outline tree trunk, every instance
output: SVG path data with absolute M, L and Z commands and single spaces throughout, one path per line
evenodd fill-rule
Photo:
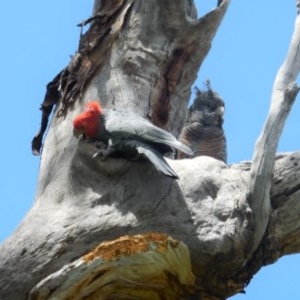
M 118 158 L 92 159 L 96 149 L 94 145 L 78 141 L 72 134 L 72 121 L 89 100 L 99 99 L 104 107 L 122 107 L 149 118 L 152 122 L 178 136 L 185 120 L 192 85 L 230 2 L 229 0 L 218 1 L 218 7 L 200 19 L 197 19 L 193 1 L 172 0 L 158 1 L 117 0 L 109 1 L 95 0 L 93 17 L 79 25 L 91 25 L 86 33 L 81 36 L 79 48 L 68 66 L 49 83 L 42 107 L 43 115 L 41 131 L 33 141 L 34 153 L 38 153 L 49 114 L 55 109 L 42 153 L 36 201 L 18 229 L 0 246 L 0 299 L 198 299 L 224 299 L 241 291 L 259 269 L 284 255 L 299 252 L 300 246 L 298 213 L 299 207 L 300 180 L 299 176 L 300 152 L 278 155 L 275 161 L 275 153 L 282 127 L 299 88 L 293 82 L 300 68 L 289 58 L 299 38 L 297 23 L 290 51 L 274 85 L 273 105 L 255 152 L 253 162 L 229 166 L 211 157 L 201 156 L 191 159 L 167 160 L 181 179 L 175 180 L 163 176 L 147 161 L 131 161 Z M 299 61 L 296 53 L 293 59 Z

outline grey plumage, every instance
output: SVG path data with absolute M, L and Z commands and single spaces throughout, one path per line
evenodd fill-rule
M 195 156 L 199 156 L 203 155 L 210 156 L 225 162 L 227 161 L 227 150 L 226 139 L 222 125 L 223 125 L 223 117 L 225 109 L 225 105 L 224 102 L 218 94 L 214 91 L 212 89 L 209 82 L 207 83 L 208 91 L 201 91 L 197 89 L 196 97 L 188 112 L 187 120 L 180 134 L 179 140 L 189 146 L 193 151 Z M 185 153 L 179 152 L 177 157 L 182 158 L 186 157 Z
M 191 149 L 177 140 L 173 135 L 162 129 L 155 126 L 148 120 L 134 113 L 123 110 L 115 110 L 105 109 L 103 114 L 101 115 L 100 126 L 96 136 L 96 140 L 103 142 L 108 145 L 107 150 L 100 149 L 95 156 L 121 156 L 127 158 L 135 158 L 138 156 L 142 155 L 149 159 L 155 167 L 165 175 L 174 178 L 179 178 L 175 172 L 168 164 L 164 158 L 163 155 L 169 152 L 174 152 L 175 149 L 179 150 L 188 155 L 192 155 L 193 153 Z

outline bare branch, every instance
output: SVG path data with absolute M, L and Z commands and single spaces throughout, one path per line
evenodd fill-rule
M 278 257 L 289 254 L 295 253 L 299 253 L 300 249 L 300 238 L 299 234 L 300 228 L 299 216 L 300 208 L 300 152 L 283 155 L 278 159 L 276 161 L 271 190 L 271 197 L 272 211 L 268 228 L 268 236 L 276 237 L 279 252 L 277 256 Z
M 253 249 L 256 249 L 264 234 L 268 223 L 271 211 L 270 194 L 271 181 L 274 165 L 276 151 L 280 136 L 286 119 L 292 106 L 300 87 L 296 85 L 295 81 L 300 69 L 300 54 L 298 50 L 300 41 L 300 18 L 298 14 L 296 19 L 295 28 L 287 55 L 281 67 L 278 72 L 274 83 L 269 114 L 256 144 L 254 153 L 249 186 L 249 198 L 250 204 L 253 210 L 255 221 L 255 233 Z

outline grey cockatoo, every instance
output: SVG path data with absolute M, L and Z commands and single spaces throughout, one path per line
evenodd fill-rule
M 190 147 L 194 153 L 195 156 L 199 156 L 204 155 L 213 157 L 226 163 L 227 159 L 227 152 L 226 139 L 222 125 L 223 125 L 225 106 L 224 102 L 218 94 L 214 91 L 212 89 L 209 82 L 207 82 L 208 91 L 201 91 L 197 88 L 197 93 L 194 102 L 189 109 L 187 119 L 179 137 L 179 140 Z M 186 154 L 179 151 L 177 157 L 178 158 L 185 158 Z
M 75 136 L 82 135 L 105 145 L 105 149 L 100 149 L 93 157 L 100 155 L 103 157 L 110 156 L 119 156 L 131 159 L 141 155 L 147 157 L 157 169 L 167 176 L 174 178 L 178 178 L 178 176 L 172 168 L 168 164 L 162 155 L 177 149 L 189 155 L 193 154 L 192 150 L 187 146 L 178 141 L 173 135 L 162 129 L 155 126 L 148 120 L 134 113 L 124 110 L 102 109 L 98 101 L 92 101 L 87 104 L 86 109 L 73 120 L 74 132 Z

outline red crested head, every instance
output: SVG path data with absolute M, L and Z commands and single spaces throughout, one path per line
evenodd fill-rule
M 100 115 L 102 113 L 102 109 L 99 102 L 95 101 L 90 101 L 92 102 L 88 102 L 85 109 L 85 113 L 86 111 Z
M 74 131 L 76 130 L 77 132 L 78 133 L 86 135 L 87 137 L 94 138 L 98 132 L 100 120 L 100 117 L 102 113 L 102 109 L 98 101 L 93 101 L 88 103 L 87 104 L 85 110 L 81 113 L 75 117 L 73 121 Z

